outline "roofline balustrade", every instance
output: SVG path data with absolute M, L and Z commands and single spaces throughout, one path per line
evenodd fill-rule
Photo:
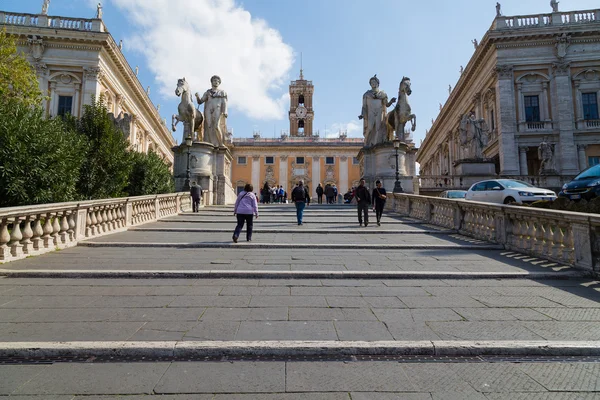
M 106 32 L 106 27 L 101 19 L 95 19 L 73 18 L 58 16 L 51 16 L 39 14 L 16 13 L 12 12 L 0 11 L 0 24 L 22 26 L 73 30 L 93 32 Z
M 491 30 L 504 30 L 523 29 L 540 27 L 560 26 L 593 23 L 600 23 L 600 9 L 592 9 L 594 10 L 571 11 L 559 12 L 547 14 L 521 15 L 515 16 L 501 16 L 496 18 Z

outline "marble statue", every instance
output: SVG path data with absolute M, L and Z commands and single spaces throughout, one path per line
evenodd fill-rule
M 540 144 L 538 148 L 538 157 L 541 162 L 540 167 L 540 174 L 550 174 L 554 172 L 554 146 L 547 142 L 547 138 L 544 138 Z
M 394 131 L 398 140 L 405 141 L 410 136 L 405 133 L 405 127 L 407 122 L 411 121 L 411 131 L 415 132 L 416 126 L 416 115 L 412 113 L 408 98 L 412 93 L 410 78 L 404 76 L 399 86 L 398 101 L 393 111 L 388 114 L 387 119 L 387 140 L 390 141 L 394 139 Z
M 559 2 L 555 0 L 551 0 L 550 3 L 551 8 L 552 6 L 552 11 L 556 13 L 557 12 L 559 12 L 558 5 L 559 7 Z
M 441 103 L 439 103 L 439 111 L 441 112 L 443 108 L 443 107 Z
M 473 39 L 472 42 L 474 46 L 474 47 L 476 50 L 479 44 L 477 39 Z
M 379 89 L 380 82 L 375 74 L 369 81 L 371 89 L 364 93 L 361 115 L 357 117 L 363 121 L 363 133 L 365 140 L 365 146 L 371 146 L 385 142 L 388 133 L 386 124 L 387 108 L 396 102 L 396 98 L 393 98 L 389 101 L 386 93 Z
M 115 127 L 122 132 L 125 138 L 129 139 L 131 132 L 131 128 L 133 119 L 131 115 L 122 111 L 116 118 L 112 112 L 109 115 Z
M 135 69 L 135 73 L 136 77 L 138 76 L 139 72 L 139 66 L 136 66 Z
M 452 91 L 452 87 L 450 84 L 448 87 L 449 96 L 450 95 Z
M 569 36 L 565 33 L 564 32 L 561 36 L 556 39 L 556 43 L 557 55 L 560 59 L 563 59 L 567 54 L 567 50 L 570 44 L 570 36 Z
M 146 93 L 149 97 L 150 93 L 150 86 L 147 86 L 146 91 Z
M 122 50 L 123 48 L 123 40 L 121 39 L 119 43 L 119 49 Z
M 464 115 L 461 119 L 459 130 L 460 135 L 459 136 L 461 145 L 463 149 L 464 158 L 469 159 L 483 159 L 483 149 L 487 146 L 489 130 L 487 123 L 484 119 L 476 119 L 475 113 L 473 112 Z
M 47 15 L 48 13 L 49 5 L 51 1 L 52 0 L 44 0 L 42 6 L 42 10 L 41 14 L 43 15 Z
M 192 97 L 190 88 L 188 83 L 185 78 L 179 79 L 175 90 L 175 94 L 181 97 L 181 101 L 178 107 L 178 114 L 173 114 L 172 119 L 172 129 L 175 133 L 178 122 L 184 122 L 184 127 L 183 138 L 182 143 L 184 143 L 186 137 L 192 137 L 193 140 L 198 140 L 202 141 L 202 129 L 203 117 L 201 112 L 195 108 Z
M 502 13 L 501 15 L 501 5 L 498 1 L 496 4 L 496 17 L 501 17 Z
M 216 146 L 220 147 L 224 145 L 225 135 L 227 131 L 226 124 L 226 119 L 228 115 L 227 104 L 228 99 L 225 91 L 218 89 L 222 79 L 218 75 L 211 76 L 211 89 L 209 89 L 201 96 L 197 93 L 195 94 L 198 105 L 205 104 L 204 109 L 204 140 Z
M 103 15 L 102 5 L 103 4 L 99 3 L 97 5 L 97 11 L 96 18 L 98 19 L 102 19 Z
M 464 72 L 464 68 L 461 64 L 460 69 L 460 74 L 462 75 Z

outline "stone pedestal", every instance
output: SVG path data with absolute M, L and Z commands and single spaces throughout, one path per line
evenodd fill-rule
M 359 153 L 358 158 L 362 168 L 362 176 L 366 181 L 367 186 L 372 190 L 375 186 L 377 180 L 381 181 L 386 191 L 392 192 L 394 188 L 396 179 L 396 160 L 395 158 L 396 150 L 391 142 L 384 143 L 369 147 L 363 147 Z M 406 143 L 401 142 L 398 151 L 398 162 L 399 178 L 405 193 L 414 193 L 413 176 L 409 173 L 415 170 L 414 165 L 408 165 L 414 157 L 411 156 L 412 150 Z
M 479 160 L 460 160 L 455 163 L 455 175 L 462 176 L 479 176 L 492 177 L 496 175 L 495 164 L 492 162 L 485 160 L 477 161 Z
M 187 161 L 189 156 L 190 178 L 190 183 L 197 182 L 206 191 L 204 195 L 207 196 L 206 204 L 211 205 L 216 204 L 221 205 L 234 203 L 236 198 L 235 191 L 231 183 L 231 174 L 232 156 L 230 150 L 226 147 L 217 147 L 209 143 L 203 142 L 193 142 L 188 154 L 188 148 L 183 144 L 173 148 L 175 161 L 174 166 L 174 172 L 176 191 L 183 191 L 186 179 Z

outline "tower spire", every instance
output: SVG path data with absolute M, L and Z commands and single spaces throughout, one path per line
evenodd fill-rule
M 300 76 L 300 80 L 304 80 L 303 73 L 302 55 L 302 51 L 301 53 L 301 63 Z

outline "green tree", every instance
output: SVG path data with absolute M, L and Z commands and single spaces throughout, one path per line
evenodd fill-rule
M 85 153 L 85 138 L 78 134 L 60 119 L 45 119 L 41 107 L 32 107 L 14 99 L 3 99 L 0 103 L 0 207 L 70 201 L 78 199 L 76 187 L 80 169 Z
M 23 54 L 17 51 L 15 39 L 7 35 L 4 28 L 0 32 L 0 101 L 4 101 L 8 99 L 17 99 L 21 102 L 27 105 L 40 105 L 43 95 L 39 88 L 38 82 L 34 68 L 27 60 Z
M 168 165 L 154 152 L 152 151 L 147 154 L 137 153 L 132 153 L 133 167 L 129 179 L 129 183 L 128 192 L 130 196 L 134 196 L 154 194 L 170 193 L 174 192 L 174 180 Z
M 82 168 L 77 188 L 83 199 L 99 199 L 126 196 L 126 189 L 129 183 L 129 177 L 133 166 L 131 154 L 128 150 L 128 143 L 121 131 L 116 128 L 108 113 L 102 98 L 97 101 L 92 101 L 92 105 L 85 105 L 82 117 L 77 120 L 73 120 L 75 129 L 87 138 L 88 144 L 87 153 Z

